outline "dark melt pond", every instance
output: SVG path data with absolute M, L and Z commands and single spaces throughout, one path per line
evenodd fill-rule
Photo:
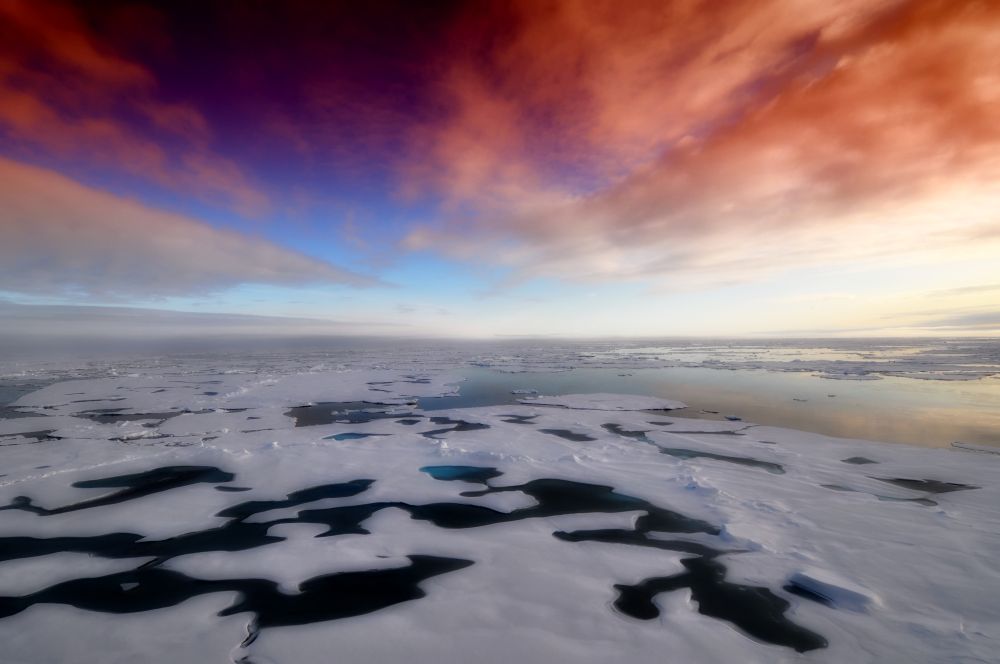
M 426 473 L 437 480 L 448 481 L 463 481 L 475 483 L 484 483 L 503 474 L 495 468 L 457 465 L 443 465 L 441 466 L 426 466 L 418 469 L 422 472 Z
M 329 402 L 291 408 L 285 415 L 294 419 L 296 427 L 318 426 L 339 423 L 361 424 L 381 419 L 405 418 L 420 417 L 419 415 L 408 411 L 405 406 L 383 404 L 361 401 Z
M 497 468 L 441 464 L 418 469 L 437 480 L 480 483 L 485 488 L 461 493 L 466 502 L 409 503 L 401 501 L 383 501 L 299 510 L 292 516 L 254 523 L 248 519 L 281 508 L 294 508 L 325 499 L 356 497 L 367 492 L 375 480 L 360 479 L 301 488 L 282 498 L 236 502 L 215 515 L 228 519 L 223 525 L 159 540 L 125 532 L 79 537 L 0 537 L 0 561 L 71 551 L 115 559 L 151 558 L 131 571 L 65 581 L 24 596 L 0 597 L 0 619 L 19 613 L 37 604 L 59 604 L 120 615 L 174 606 L 205 593 L 238 592 L 238 600 L 219 615 L 251 612 L 254 616 L 245 646 L 264 628 L 306 624 L 361 615 L 425 596 L 421 582 L 438 575 L 454 573 L 475 563 L 475 550 L 470 559 L 411 554 L 403 566 L 320 575 L 302 582 L 294 595 L 282 592 L 274 581 L 257 578 L 214 580 L 196 578 L 161 566 L 172 557 L 201 552 L 246 550 L 280 543 L 284 538 L 268 533 L 275 524 L 312 523 L 328 527 L 319 537 L 369 534 L 362 524 L 382 509 L 404 509 L 412 518 L 446 529 L 466 529 L 562 515 L 636 512 L 632 528 L 552 532 L 552 536 L 566 542 L 600 542 L 681 552 L 693 556 L 682 561 L 688 571 L 679 575 L 649 578 L 633 586 L 617 585 L 616 610 L 640 620 L 659 615 L 653 600 L 658 593 L 689 588 L 701 613 L 729 622 L 755 639 L 801 651 L 825 647 L 825 639 L 785 617 L 790 604 L 767 589 L 728 582 L 719 555 L 740 553 L 684 539 L 663 538 L 664 533 L 720 535 L 719 527 L 601 485 L 545 478 L 508 486 L 493 486 L 486 483 L 503 475 Z M 220 490 L 245 491 L 253 487 L 228 485 L 236 476 L 219 468 L 207 466 L 168 466 L 135 473 L 77 481 L 74 487 L 114 489 L 111 493 L 59 507 L 40 508 L 28 497 L 19 497 L 3 508 L 33 512 L 41 518 L 114 504 L 173 490 L 188 490 L 195 484 L 210 483 Z M 510 491 L 534 498 L 534 505 L 504 512 L 467 500 Z

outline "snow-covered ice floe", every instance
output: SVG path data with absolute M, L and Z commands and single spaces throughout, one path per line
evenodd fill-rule
M 0 661 L 9 662 L 569 662 L 993 662 L 1000 642 L 1000 457 L 977 449 L 928 449 L 833 438 L 739 421 L 710 421 L 672 416 L 679 402 L 623 395 L 540 397 L 509 405 L 423 412 L 413 400 L 453 392 L 456 381 L 447 371 L 399 369 L 228 372 L 210 367 L 191 373 L 144 372 L 56 383 L 21 397 L 12 407 L 24 417 L 0 421 Z

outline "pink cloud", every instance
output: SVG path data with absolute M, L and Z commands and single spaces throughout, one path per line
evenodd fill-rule
M 40 149 L 57 158 L 85 158 L 93 165 L 124 172 L 170 189 L 225 203 L 244 214 L 256 216 L 269 209 L 269 200 L 235 162 L 212 153 L 209 146 L 211 135 L 207 120 L 190 104 L 163 101 L 156 96 L 156 79 L 149 70 L 107 49 L 69 6 L 58 2 L 13 0 L 0 4 L 0 130 L 14 144 Z M 121 118 L 130 115 L 140 117 L 146 126 L 137 126 Z
M 523 3 L 510 20 L 510 37 L 481 57 L 460 58 L 439 83 L 452 111 L 444 121 L 421 129 L 420 144 L 434 146 L 427 164 L 410 172 L 412 187 L 432 187 L 448 198 L 451 212 L 443 224 L 416 229 L 405 241 L 410 248 L 436 248 L 461 257 L 488 253 L 527 276 L 644 279 L 682 283 L 742 279 L 787 267 L 924 252 L 929 241 L 957 251 L 998 226 L 1000 129 L 991 112 L 1000 105 L 1000 71 L 986 64 L 1000 61 L 1000 7 L 993 2 L 803 2 L 770 1 L 753 3 L 637 2 L 625 13 L 613 3 Z

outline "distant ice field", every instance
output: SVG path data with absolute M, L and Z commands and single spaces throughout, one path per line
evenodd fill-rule
M 960 443 L 1000 446 L 1000 339 L 980 339 L 681 340 L 661 341 L 541 341 L 463 342 L 340 340 L 247 340 L 174 343 L 188 351 L 154 356 L 147 350 L 128 358 L 120 350 L 95 352 L 86 361 L 52 352 L 25 358 L 0 356 L 0 407 L 41 383 L 69 377 L 97 376 L 124 369 L 147 370 L 204 361 L 222 361 L 251 370 L 286 366 L 309 367 L 314 365 L 432 367 L 450 370 L 462 384 L 446 399 L 422 398 L 422 409 L 501 405 L 537 394 L 616 392 L 679 399 L 689 405 L 684 416 L 719 420 L 727 415 L 767 424 L 838 436 L 939 447 Z M 10 410 L 0 416 L 17 416 Z

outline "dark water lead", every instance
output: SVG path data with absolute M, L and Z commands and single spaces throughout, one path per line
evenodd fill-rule
M 624 529 L 600 529 L 598 530 L 584 530 L 568 532 L 558 531 L 552 534 L 558 539 L 569 542 L 593 542 L 639 546 L 668 551 L 675 551 L 710 558 L 727 553 L 737 553 L 741 551 L 723 551 L 699 543 L 686 540 L 652 538 L 645 532 L 639 529 L 632 530 Z
M 885 478 L 872 477 L 873 479 L 916 491 L 923 491 L 934 494 L 942 494 L 957 491 L 978 489 L 978 486 L 927 479 Z
M 693 430 L 672 430 L 668 433 L 684 435 L 685 434 L 690 434 L 702 436 L 720 436 L 743 437 L 747 435 L 741 431 L 743 430 L 723 430 L 715 431 Z
M 0 561 L 46 555 L 62 551 L 88 553 L 109 558 L 153 557 L 159 562 L 179 555 L 215 551 L 241 551 L 283 541 L 284 538 L 267 534 L 273 525 L 303 522 L 297 518 L 288 518 L 259 523 L 248 523 L 244 520 L 253 515 L 273 509 L 296 506 L 326 498 L 352 497 L 368 489 L 374 480 L 359 479 L 346 482 L 316 486 L 290 493 L 285 499 L 265 501 L 248 501 L 223 509 L 217 516 L 230 517 L 229 521 L 219 527 L 186 533 L 161 540 L 153 540 L 134 533 L 115 533 L 90 537 L 62 537 L 46 538 L 24 537 L 0 537 Z M 344 532 L 366 532 L 355 526 L 384 505 L 371 509 L 363 506 L 361 510 L 349 510 L 350 516 L 345 515 Z M 15 505 L 6 509 L 27 509 L 44 516 L 61 512 L 45 510 L 32 506 L 28 500 L 28 506 Z M 84 507 L 99 506 L 93 502 Z M 75 509 L 85 509 L 80 503 Z M 232 487 L 243 490 L 247 487 Z
M 646 435 L 650 430 L 626 430 L 621 425 L 613 423 L 605 423 L 600 426 L 611 433 L 627 438 L 631 438 L 642 442 L 651 443 L 650 439 Z
M 783 590 L 793 595 L 833 608 L 835 607 L 834 603 L 827 597 L 800 585 L 794 584 L 786 584 L 783 588 Z
M 783 586 L 783 590 L 789 593 L 831 608 L 837 608 L 836 603 L 829 597 L 797 583 L 793 582 Z
M 689 553 L 699 557 L 682 560 L 688 573 L 667 577 L 653 577 L 634 586 L 614 585 L 620 595 L 614 604 L 619 611 L 635 618 L 649 620 L 660 614 L 652 600 L 657 594 L 688 587 L 702 614 L 729 621 L 752 637 L 765 642 L 793 648 L 800 652 L 825 647 L 828 643 L 823 637 L 790 621 L 784 615 L 790 604 L 766 588 L 741 585 L 725 581 L 726 567 L 715 559 L 720 555 L 741 552 L 719 550 L 700 543 L 685 540 L 650 537 L 650 533 L 663 532 L 682 533 L 695 532 L 720 533 L 718 528 L 675 512 L 654 507 L 636 520 L 633 529 L 605 529 L 554 533 L 555 538 L 571 542 L 597 542 L 630 545 Z
M 193 411 L 185 409 L 162 412 L 138 413 L 124 413 L 125 408 L 112 408 L 110 409 L 97 409 L 75 413 L 74 417 L 85 418 L 98 423 L 104 424 L 134 421 L 155 420 L 161 422 L 183 414 L 206 414 L 214 411 L 208 410 Z
M 23 411 L 15 408 L 4 406 L 0 408 L 0 420 L 33 417 L 40 417 L 45 414 L 28 411 Z
M 787 601 L 773 594 L 768 588 L 736 584 L 725 581 L 726 567 L 714 560 L 701 557 L 681 560 L 688 572 L 672 576 L 649 578 L 635 585 L 614 585 L 619 594 L 614 603 L 615 608 L 631 617 L 644 620 L 656 618 L 661 613 L 652 601 L 658 594 L 688 587 L 701 614 L 728 621 L 750 636 L 761 641 L 793 648 L 800 653 L 825 647 L 829 644 L 824 637 L 789 620 L 784 614 L 791 605 Z
M 777 463 L 762 461 L 746 457 L 741 457 L 725 455 L 704 451 L 681 448 L 673 448 L 661 447 L 657 445 L 661 453 L 683 459 L 706 458 L 744 466 L 760 468 L 774 474 L 785 474 L 783 466 Z
M 152 557 L 156 565 L 174 557 L 195 553 L 243 551 L 283 541 L 285 538 L 267 534 L 270 528 L 280 523 L 296 522 L 293 518 L 265 523 L 249 523 L 233 520 L 220 527 L 191 532 L 161 540 L 152 540 L 136 533 L 115 533 L 86 537 L 62 537 L 46 538 L 24 537 L 0 537 L 0 561 L 42 556 L 65 551 L 87 553 L 113 559 Z
M 537 415 L 523 415 L 507 414 L 499 416 L 507 419 L 500 420 L 505 423 L 520 424 L 533 424 L 533 420 L 539 416 Z
M 862 493 L 876 497 L 879 501 L 894 502 L 910 502 L 926 506 L 935 506 L 939 504 L 935 501 L 925 497 L 911 498 L 903 498 L 883 495 L 860 490 L 841 485 L 831 484 L 822 484 L 821 487 L 835 491 L 846 492 Z
M 876 464 L 879 462 L 860 456 L 854 456 L 844 459 L 840 460 L 844 463 L 856 465 Z
M 536 501 L 536 505 L 518 509 L 506 515 L 504 520 L 512 521 L 526 518 L 545 517 L 589 513 L 616 513 L 632 511 L 646 512 L 636 520 L 636 528 L 642 530 L 660 530 L 668 532 L 700 532 L 716 535 L 720 532 L 719 528 L 707 522 L 689 517 L 655 505 L 643 499 L 616 492 L 613 487 L 558 479 L 537 479 L 523 484 L 503 487 L 489 487 L 482 490 L 462 492 L 463 497 L 475 497 L 504 492 L 518 492 L 526 494 Z
M 555 436 L 574 442 L 587 442 L 596 440 L 595 438 L 587 434 L 577 433 L 567 429 L 550 429 L 538 429 L 539 432 Z
M 75 482 L 72 486 L 78 488 L 121 488 L 121 490 L 105 495 L 56 508 L 48 509 L 34 505 L 29 497 L 21 496 L 16 497 L 6 506 L 0 507 L 0 510 L 22 510 L 45 516 L 58 514 L 114 504 L 197 483 L 218 483 L 231 481 L 235 475 L 210 466 L 167 466 L 143 472 Z
M 286 498 L 275 500 L 260 500 L 244 502 L 224 509 L 216 514 L 216 516 L 232 518 L 239 520 L 244 520 L 256 514 L 276 509 L 294 507 L 323 499 L 351 497 L 367 491 L 375 481 L 371 479 L 358 479 L 345 482 L 320 485 L 300 490 L 287 494 Z
M 648 430 L 626 430 L 620 425 L 612 423 L 607 423 L 602 425 L 605 430 L 620 436 L 633 439 L 654 445 L 661 453 L 683 459 L 707 458 L 734 464 L 765 469 L 774 474 L 784 474 L 784 469 L 782 465 L 776 463 L 763 461 L 751 458 L 726 455 L 705 451 L 694 450 L 685 448 L 673 448 L 663 447 L 655 443 L 646 436 Z M 685 431 L 675 431 L 670 433 L 681 434 L 686 433 L 706 435 L 731 435 L 736 436 L 743 435 L 738 432 L 730 431 L 713 432 Z M 650 424 L 671 424 L 665 423 L 650 422 Z
M 324 498 L 353 496 L 368 490 L 373 480 L 362 479 L 301 489 L 280 500 L 242 502 L 216 514 L 231 518 L 224 525 L 156 541 L 131 532 L 88 537 L 0 537 L 0 560 L 42 556 L 61 551 L 83 552 L 108 558 L 153 558 L 150 562 L 133 571 L 96 578 L 72 580 L 23 597 L 0 597 L 0 619 L 39 603 L 55 603 L 111 613 L 128 613 L 172 606 L 197 595 L 220 591 L 240 591 L 242 598 L 222 615 L 250 611 L 257 615 L 251 634 L 267 626 L 301 624 L 358 615 L 424 596 L 418 585 L 421 580 L 471 565 L 473 561 L 410 555 L 410 567 L 324 575 L 302 583 L 299 596 L 281 593 L 274 582 L 260 579 L 213 581 L 200 580 L 158 567 L 174 556 L 211 551 L 242 551 L 279 542 L 285 538 L 267 534 L 272 526 L 288 523 L 319 523 L 329 528 L 319 536 L 369 533 L 360 525 L 382 509 L 397 508 L 408 512 L 412 518 L 450 529 L 472 528 L 522 520 L 572 514 L 640 512 L 632 529 L 557 532 L 552 535 L 566 542 L 592 541 L 642 546 L 693 554 L 701 557 L 684 563 L 690 572 L 681 576 L 650 579 L 634 587 L 617 587 L 621 595 L 616 607 L 632 616 L 646 617 L 654 594 L 681 587 L 691 588 L 703 614 L 731 621 L 749 635 L 768 642 L 803 649 L 825 646 L 825 640 L 783 618 L 787 604 L 766 590 L 725 582 L 725 567 L 713 560 L 723 552 L 697 542 L 650 537 L 651 533 L 700 533 L 719 535 L 719 527 L 615 491 L 613 487 L 558 479 L 538 479 L 523 484 L 462 492 L 468 498 L 506 492 L 521 492 L 535 499 L 535 505 L 506 512 L 475 504 L 442 502 L 419 505 L 393 501 L 302 510 L 293 517 L 248 524 L 247 517 L 274 509 L 292 507 Z M 77 509 L 119 500 L 197 481 L 230 481 L 231 475 L 210 467 L 168 467 L 142 473 L 77 483 L 92 486 L 125 486 L 129 496 L 118 494 L 69 507 Z M 496 468 L 432 466 L 422 470 L 440 478 L 477 477 L 484 481 L 495 476 Z
M 557 479 L 540 479 L 517 485 L 462 492 L 462 497 L 479 497 L 494 493 L 519 492 L 534 498 L 537 504 L 507 512 L 476 504 L 444 502 L 417 505 L 399 501 L 389 501 L 347 506 L 302 510 L 293 518 L 273 522 L 317 523 L 329 527 L 320 537 L 347 534 L 368 534 L 360 524 L 382 509 L 397 508 L 409 513 L 413 519 L 430 522 L 438 527 L 449 529 L 466 529 L 514 522 L 526 519 L 589 513 L 617 513 L 642 510 L 647 513 L 637 519 L 637 527 L 674 532 L 719 534 L 719 528 L 709 523 L 656 506 L 642 499 L 615 492 L 612 487 Z
M 352 432 L 346 432 L 324 437 L 323 440 L 349 441 L 350 440 L 359 440 L 372 437 L 383 437 L 391 434 L 362 433 Z
M 63 438 L 51 435 L 55 432 L 54 428 L 49 430 L 44 430 L 21 432 L 14 434 L 4 434 L 0 435 L 0 446 L 26 444 L 26 442 L 32 442 L 36 443 L 40 442 L 61 440 Z M 20 442 L 18 439 L 24 439 Z
M 118 614 L 135 613 L 171 607 L 202 594 L 237 591 L 241 598 L 230 607 L 220 612 L 220 616 L 249 612 L 255 614 L 254 628 L 307 624 L 367 614 L 396 604 L 427 596 L 418 585 L 424 580 L 473 565 L 471 560 L 411 554 L 408 567 L 337 573 L 314 577 L 300 584 L 298 594 L 289 595 L 279 590 L 277 583 L 264 579 L 202 580 L 174 571 L 153 567 L 142 567 L 131 571 L 99 577 L 71 580 L 22 597 L 0 597 L 0 618 L 14 615 L 36 604 L 63 604 L 90 611 Z
M 58 537 L 42 538 L 18 536 L 8 537 L 0 537 L 0 562 L 48 555 L 64 552 L 84 553 L 108 558 L 131 557 L 131 553 L 120 557 L 119 552 L 128 550 L 144 537 L 134 533 L 112 533 L 107 535 L 72 537 Z
M 125 401 L 127 397 L 107 397 L 105 398 L 99 398 L 76 400 L 71 401 L 71 403 L 90 403 L 101 402 L 105 403 L 112 402 Z M 74 394 L 86 394 L 84 393 L 71 393 Z
M 443 434 L 448 433 L 464 432 L 488 429 L 489 425 L 458 420 L 445 417 L 436 416 L 430 418 L 432 423 L 440 425 L 449 425 L 444 428 L 436 429 L 420 433 L 425 437 L 430 438 L 436 438 Z
M 283 414 L 295 420 L 295 427 L 326 425 L 338 422 L 344 422 L 352 424 L 359 424 L 381 419 L 422 416 L 402 409 L 400 404 L 381 404 L 365 401 L 351 401 L 349 402 L 324 402 L 311 405 L 294 407 Z

